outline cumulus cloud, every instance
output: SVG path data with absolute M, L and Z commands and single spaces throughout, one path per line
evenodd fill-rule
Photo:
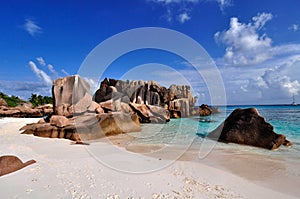
M 296 32 L 297 31 L 300 29 L 298 24 L 292 24 L 288 29 Z
M 189 13 L 183 12 L 185 13 L 181 13 L 178 17 L 180 17 L 178 19 L 180 23 L 184 23 L 192 18 L 187 14 Z
M 234 104 L 287 104 L 291 102 L 291 98 L 293 95 L 298 96 L 300 95 L 300 56 L 300 55 L 295 55 L 278 59 L 270 60 L 262 66 L 244 67 L 240 68 L 232 67 L 222 67 L 220 68 L 224 81 L 229 103 Z
M 39 69 L 33 61 L 29 61 L 29 63 L 28 63 L 31 69 L 37 77 L 43 81 L 46 85 L 50 86 L 52 85 L 52 81 L 49 75 L 46 74 L 43 70 Z
M 272 19 L 273 15 L 272 17 L 272 14 L 268 13 L 264 13 L 260 14 L 260 12 L 258 15 L 253 17 L 252 20 L 253 20 L 255 29 L 258 30 L 262 28 L 266 23 L 267 22 Z M 251 26 L 251 24 L 247 24 L 250 26 Z
M 25 30 L 32 36 L 36 36 L 38 34 L 42 33 L 42 28 L 36 24 L 36 22 L 30 19 L 25 19 L 25 22 L 23 26 L 24 30 Z
M 222 32 L 215 33 L 215 40 L 226 45 L 226 48 L 224 58 L 227 64 L 234 65 L 244 65 L 257 64 L 262 62 L 268 59 L 272 56 L 272 39 L 265 34 L 260 34 L 259 30 L 263 28 L 268 21 L 272 19 L 272 14 L 268 13 L 262 13 L 252 18 L 252 22 L 248 23 L 249 24 L 239 22 L 237 17 L 232 17 L 230 21 L 230 25 L 229 29 Z
M 291 97 L 293 95 L 298 95 L 300 91 L 300 84 L 298 80 L 291 80 L 291 78 L 290 77 L 286 75 L 282 75 L 282 72 L 280 68 L 276 68 L 274 69 L 270 69 L 266 70 L 264 74 L 261 76 L 251 81 L 249 85 L 262 91 L 264 97 L 274 97 L 275 95 L 278 96 L 279 92 L 281 96 Z

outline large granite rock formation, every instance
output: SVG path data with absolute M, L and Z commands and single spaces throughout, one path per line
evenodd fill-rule
M 75 76 L 69 76 L 62 78 L 56 79 L 58 80 L 53 81 L 52 91 L 53 99 L 53 109 L 55 115 L 62 115 L 68 117 L 72 117 L 74 112 L 74 108 L 73 105 L 77 104 L 80 100 L 88 94 L 89 96 L 90 88 L 90 87 L 88 83 L 77 75 L 73 75 Z
M 99 104 L 94 101 L 89 93 L 89 84 L 77 75 L 58 79 L 53 82 L 52 92 L 54 101 L 53 106 L 54 113 L 48 118 L 42 119 L 37 123 L 29 124 L 21 128 L 24 134 L 32 134 L 36 136 L 52 138 L 64 138 L 76 141 L 78 143 L 82 143 L 82 141 L 93 139 L 97 139 L 102 137 L 124 133 L 141 131 L 139 118 L 135 112 L 131 108 L 128 104 L 118 101 L 120 103 L 115 103 L 115 100 L 107 101 Z
M 217 140 L 222 142 L 229 143 L 229 142 L 248 145 L 260 147 L 268 149 L 275 149 L 282 145 L 288 146 L 292 144 L 287 140 L 285 135 L 278 134 L 274 132 L 273 126 L 267 122 L 263 117 L 259 115 L 257 109 L 253 108 L 246 109 L 235 109 L 222 124 L 208 135 L 209 138 Z
M 22 128 L 24 134 L 32 134 L 37 136 L 55 138 L 65 138 L 73 140 L 79 143 L 91 139 L 96 139 L 105 136 L 114 135 L 124 133 L 140 131 L 140 123 L 164 123 L 169 121 L 171 116 L 178 115 L 175 117 L 187 117 L 191 115 L 191 111 L 197 98 L 192 97 L 189 86 L 181 86 L 171 85 L 169 89 L 164 88 L 153 81 L 146 82 L 140 81 L 123 81 L 111 79 L 104 79 L 99 88 L 94 95 L 93 100 L 90 94 L 90 87 L 88 83 L 79 76 L 75 75 L 57 79 L 53 83 L 52 91 L 53 95 L 53 114 L 49 117 L 45 119 L 41 119 L 38 123 L 28 125 Z
M 184 86 L 178 85 L 171 85 L 168 89 L 164 87 L 153 81 L 143 82 L 145 81 L 125 81 L 110 79 L 105 78 L 101 83 L 100 87 L 94 95 L 94 100 L 98 103 L 104 102 L 110 100 L 115 100 L 119 99 L 123 102 L 131 102 L 135 104 L 141 104 L 158 106 L 162 107 L 171 112 L 171 117 L 189 117 L 196 101 L 196 97 L 193 97 L 190 91 L 190 87 L 185 85 Z

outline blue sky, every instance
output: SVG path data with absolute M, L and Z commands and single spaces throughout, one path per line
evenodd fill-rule
M 51 95 L 51 81 L 57 78 L 77 73 L 82 63 L 89 53 L 100 43 L 114 35 L 127 30 L 144 27 L 161 27 L 178 31 L 190 37 L 202 45 L 215 62 L 223 79 L 228 104 L 267 104 L 290 103 L 293 94 L 300 102 L 300 1 L 296 0 L 200 0 L 147 0 L 73 1 L 20 1 L 0 2 L 1 31 L 0 44 L 0 91 L 27 99 L 33 93 L 45 95 Z M 181 58 L 171 53 L 148 49 L 141 51 L 129 53 L 117 59 L 104 75 L 115 78 L 129 78 L 138 77 L 145 80 L 154 79 L 165 86 L 171 83 L 183 83 L 191 81 L 199 81 L 199 88 L 195 88 L 195 95 L 198 95 L 200 103 L 210 103 L 210 96 L 203 80 L 198 80 L 190 66 Z M 187 78 L 182 81 L 178 78 L 172 76 L 172 71 L 183 74 Z M 147 63 L 159 63 L 169 67 L 155 66 Z M 125 71 L 134 71 L 135 75 L 130 76 Z M 96 80 L 89 82 L 94 85 L 100 80 Z M 199 57 L 195 57 L 195 63 L 199 63 Z M 151 69 L 156 72 L 150 74 Z

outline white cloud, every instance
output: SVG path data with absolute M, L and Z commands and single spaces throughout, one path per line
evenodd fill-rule
M 252 22 L 248 23 L 240 23 L 236 17 L 232 17 L 230 21 L 230 25 L 229 29 L 222 32 L 215 33 L 215 40 L 222 43 L 226 45 L 226 51 L 224 56 L 224 60 L 227 64 L 232 65 L 247 65 L 260 63 L 268 59 L 272 56 L 271 47 L 272 40 L 265 34 L 259 34 L 259 30 L 265 26 L 266 22 L 272 19 L 272 15 L 269 13 L 262 13 L 252 18 Z
M 28 63 L 31 69 L 38 78 L 42 80 L 45 84 L 50 86 L 52 85 L 52 81 L 50 77 L 50 76 L 47 75 L 43 70 L 39 69 L 33 61 L 29 61 L 29 63 Z
M 148 2 L 152 2 L 159 5 L 163 6 L 166 10 L 166 14 L 164 16 L 165 19 L 169 22 L 175 21 L 173 20 L 176 19 L 182 24 L 189 20 L 191 20 L 192 16 L 187 13 L 191 13 L 195 6 L 199 6 L 201 2 L 208 3 L 217 3 L 221 11 L 223 12 L 225 8 L 232 5 L 232 1 L 230 0 L 145 0 Z
M 184 23 L 192 18 L 187 14 L 189 13 L 183 12 L 185 13 L 181 13 L 178 17 L 178 19 L 180 23 Z
M 232 5 L 232 1 L 230 0 L 216 0 L 219 5 L 221 11 L 224 11 L 225 8 L 231 6 Z
M 298 55 L 289 55 L 282 57 L 272 59 L 263 64 L 255 65 L 251 67 L 234 67 L 232 66 L 220 67 L 220 69 L 224 82 L 229 104 L 286 104 L 291 103 L 291 96 L 294 94 L 297 98 L 300 94 L 300 54 L 298 50 Z
M 28 99 L 31 95 L 33 93 L 43 95 L 51 96 L 51 92 L 52 80 L 58 78 L 59 76 L 53 65 L 49 64 L 48 65 L 42 57 L 36 57 L 37 62 L 31 61 L 29 61 L 28 64 L 30 68 L 34 74 L 40 81 L 6 81 L 0 80 L 0 91 L 10 95 L 14 95 L 18 96 L 23 99 Z M 43 70 L 38 67 L 38 63 L 41 66 L 47 66 L 48 71 L 49 70 L 48 74 Z M 63 68 L 61 72 L 66 73 L 65 75 L 69 76 L 69 75 Z M 50 73 L 51 71 L 51 75 L 49 75 Z
M 23 26 L 26 31 L 32 36 L 36 36 L 38 34 L 42 33 L 42 28 L 37 25 L 36 22 L 32 21 L 34 20 L 26 19 L 24 24 Z
M 36 60 L 38 61 L 41 66 L 46 66 L 46 64 L 43 58 L 44 57 L 37 57 Z
M 36 59 L 38 62 L 40 66 L 46 66 L 46 64 L 48 69 L 51 73 L 53 78 L 58 78 L 59 75 L 58 74 L 56 70 L 55 70 L 53 65 L 51 64 L 47 64 L 44 59 L 43 57 L 37 57 Z
M 49 70 L 56 79 L 58 77 L 58 73 L 57 72 L 54 68 L 53 65 L 49 64 L 47 66 Z
M 62 69 L 61 68 L 61 72 L 65 74 L 67 76 L 71 75 L 66 71 L 67 70 Z
M 32 95 L 30 94 L 34 93 L 41 95 L 44 95 L 51 96 L 51 87 L 50 87 L 43 82 L 38 82 L 18 81 L 4 81 L 0 80 L 0 84 L 1 92 L 3 92 L 9 95 L 13 95 L 18 96 L 23 99 L 27 99 Z
M 270 98 L 270 97 L 274 98 L 280 96 L 282 96 L 279 98 L 286 97 L 290 97 L 293 95 L 298 95 L 300 91 L 300 84 L 298 80 L 291 80 L 291 78 L 287 75 L 282 75 L 283 71 L 279 66 L 279 68 L 269 69 L 266 70 L 263 75 L 254 80 L 249 83 L 249 86 L 252 87 L 259 89 L 262 93 L 264 98 Z
M 296 32 L 297 31 L 300 29 L 298 24 L 292 24 L 288 29 Z
M 273 15 L 272 17 L 272 14 L 268 13 L 261 13 L 263 14 L 258 14 L 258 15 L 253 17 L 252 19 L 254 23 L 254 27 L 258 30 L 262 28 L 266 23 L 267 22 L 272 19 Z

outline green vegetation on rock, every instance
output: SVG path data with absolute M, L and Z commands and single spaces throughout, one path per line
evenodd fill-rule
M 53 98 L 48 96 L 43 96 L 35 94 L 32 94 L 30 98 L 29 97 L 29 102 L 35 107 L 40 106 L 38 105 L 51 104 L 53 103 Z
M 32 94 L 30 98 L 29 97 L 29 102 L 35 107 L 40 106 L 38 105 L 51 104 L 53 103 L 53 98 L 48 96 L 43 96 L 35 94 Z M 27 101 L 24 100 L 19 98 L 19 97 L 12 95 L 13 96 L 8 96 L 7 94 L 0 92 L 0 98 L 4 99 L 9 107 L 15 107 L 21 104 L 23 104 L 27 102 Z
M 18 97 L 13 95 L 11 96 L 9 96 L 1 92 L 0 93 L 0 98 L 4 99 L 9 107 L 14 107 L 22 103 L 23 103 L 27 102 L 23 100 Z

